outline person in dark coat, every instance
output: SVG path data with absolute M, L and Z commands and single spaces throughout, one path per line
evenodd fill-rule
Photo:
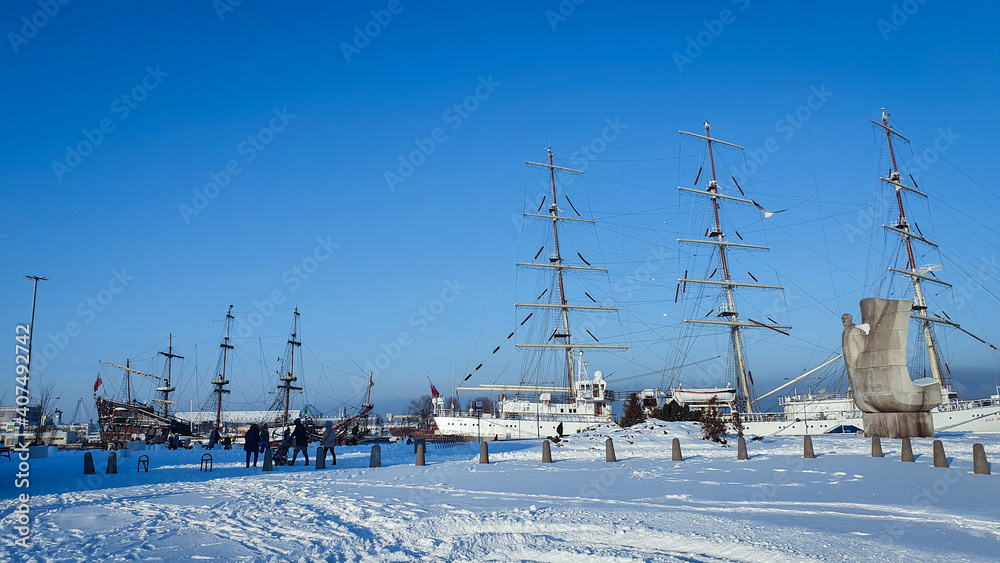
M 209 441 L 207 449 L 212 450 L 218 442 L 220 438 L 219 430 L 214 427 L 210 433 Z
M 303 453 L 305 460 L 305 465 L 309 466 L 309 459 L 307 449 L 309 441 L 308 433 L 300 418 L 296 419 L 294 423 L 295 425 L 291 435 L 292 442 L 294 447 L 293 456 L 288 465 L 294 465 L 297 456 L 300 451 Z
M 559 437 L 563 436 L 563 425 L 561 421 L 556 428 L 556 432 Z
M 260 444 L 260 427 L 254 422 L 247 431 L 244 437 L 244 448 L 246 452 L 246 467 L 249 468 L 250 464 L 251 452 L 253 456 L 253 464 L 256 468 L 258 460 Z
M 261 427 L 260 436 L 260 447 L 259 449 L 260 453 L 264 453 L 266 450 L 270 449 L 270 439 L 268 426 L 265 422 Z

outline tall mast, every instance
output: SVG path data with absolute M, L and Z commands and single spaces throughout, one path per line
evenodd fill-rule
M 289 418 L 290 394 L 292 390 L 301 390 L 301 387 L 292 386 L 292 383 L 297 379 L 294 375 L 294 364 L 295 348 L 301 346 L 301 342 L 297 340 L 297 329 L 299 317 L 299 313 L 296 305 L 293 317 L 293 325 L 290 339 L 287 341 L 289 349 L 289 368 L 287 372 L 282 369 L 280 378 L 279 379 L 282 383 L 277 386 L 282 390 L 284 397 L 284 407 L 283 424 L 287 426 Z
M 563 274 L 563 269 L 557 268 L 557 274 L 560 302 L 562 306 L 561 311 L 562 331 L 554 334 L 555 338 L 562 337 L 566 345 L 565 352 L 566 359 L 565 364 L 565 369 L 568 386 L 571 390 L 575 389 L 575 372 L 571 344 L 571 337 L 568 324 L 568 309 L 564 306 L 568 304 L 565 294 Z M 549 258 L 551 264 L 562 265 L 563 261 L 560 251 L 558 233 L 558 210 L 555 177 L 555 171 L 551 147 L 547 148 L 549 165 L 552 200 L 549 206 L 549 212 L 552 217 L 553 249 Z
M 892 129 L 888 122 L 888 115 L 882 107 L 882 123 L 872 122 L 881 126 L 886 136 L 892 164 L 892 170 L 889 178 L 879 178 L 894 188 L 898 210 L 898 221 L 895 227 L 883 225 L 883 227 L 898 233 L 902 236 L 907 252 L 907 270 L 902 270 L 891 267 L 887 269 L 910 276 L 914 291 L 913 318 L 919 319 L 927 351 L 932 377 L 941 385 L 942 390 L 946 390 L 946 382 L 941 369 L 941 365 L 931 325 L 937 319 L 927 314 L 928 309 L 923 292 L 922 280 L 937 283 L 951 287 L 950 285 L 929 274 L 937 267 L 926 266 L 917 267 L 912 246 L 912 239 L 916 239 L 936 247 L 922 236 L 911 233 L 905 212 L 902 194 L 904 190 L 926 197 L 926 194 L 904 184 L 899 173 L 893 147 L 893 134 L 908 142 L 907 139 Z
M 579 270 L 607 271 L 608 269 L 585 266 L 565 265 L 559 248 L 558 225 L 559 221 L 574 221 L 588 223 L 595 221 L 578 218 L 564 217 L 559 215 L 555 177 L 555 169 L 582 174 L 582 171 L 554 165 L 551 147 L 547 147 L 548 164 L 526 161 L 527 164 L 549 168 L 550 173 L 551 201 L 548 208 L 550 212 L 546 215 L 535 213 L 525 213 L 525 217 L 537 217 L 552 220 L 552 243 L 549 254 L 549 263 L 516 263 L 517 266 L 529 266 L 555 269 L 559 293 L 559 304 L 517 303 L 515 307 L 554 307 L 560 309 L 560 327 L 555 328 L 550 338 L 558 338 L 562 340 L 562 344 L 516 344 L 519 348 L 562 348 L 565 358 L 565 376 L 569 393 L 575 393 L 576 370 L 572 350 L 586 348 L 615 349 L 627 349 L 627 346 L 573 343 L 569 327 L 569 309 L 601 310 L 616 311 L 617 308 L 610 307 L 570 305 L 565 294 L 563 271 L 568 269 Z
M 216 395 L 216 421 L 215 428 L 221 432 L 222 426 L 221 416 L 222 408 L 222 394 L 231 392 L 224 387 L 230 383 L 226 378 L 226 368 L 228 356 L 228 351 L 234 348 L 230 343 L 230 335 L 231 323 L 234 318 L 232 311 L 233 306 L 230 304 L 226 317 L 227 321 L 226 334 L 223 341 L 220 345 L 222 352 L 222 361 L 221 370 L 217 378 L 210 382 L 216 387 L 213 391 Z
M 131 374 L 134 373 L 158 380 L 163 381 L 161 377 L 134 369 L 130 367 L 130 360 L 126 359 L 126 365 L 124 366 L 103 360 L 98 360 L 102 363 L 121 369 L 126 372 L 126 377 L 127 403 L 132 404 L 131 391 Z
M 708 240 L 677 239 L 681 243 L 709 244 L 718 248 L 722 280 L 704 280 L 681 278 L 678 283 L 698 283 L 722 286 L 726 306 L 716 314 L 721 320 L 687 319 L 683 322 L 728 326 L 736 365 L 741 407 L 748 413 L 754 413 L 755 395 L 746 362 L 741 335 L 742 328 L 768 328 L 779 331 L 793 327 L 776 324 L 768 324 L 751 320 L 741 321 L 735 305 L 734 290 L 738 287 L 782 290 L 780 286 L 734 281 L 731 276 L 727 255 L 729 247 L 748 249 L 770 250 L 768 247 L 727 241 L 721 224 L 720 213 L 720 199 L 756 205 L 753 200 L 720 194 L 714 162 L 714 149 L 713 144 L 718 143 L 742 150 L 743 147 L 710 137 L 710 122 L 704 121 L 705 136 L 681 131 L 679 133 L 706 140 L 711 170 L 711 179 L 705 191 L 680 187 L 679 190 L 711 197 L 714 223 L 707 236 Z
M 176 389 L 171 386 L 172 368 L 172 358 L 178 358 L 182 359 L 185 357 L 178 355 L 172 353 L 172 334 L 170 334 L 169 339 L 168 352 L 159 351 L 158 354 L 165 356 L 167 359 L 167 376 L 165 384 L 156 390 L 162 394 L 162 398 L 155 400 L 163 404 L 163 417 L 167 418 L 169 414 L 169 405 L 177 403 L 169 400 L 169 394 Z

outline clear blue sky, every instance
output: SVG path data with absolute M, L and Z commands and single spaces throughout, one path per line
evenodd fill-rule
M 398 355 L 378 375 L 373 397 L 378 413 L 399 412 L 409 399 L 426 392 L 428 375 L 442 390 L 488 359 L 471 383 L 516 382 L 521 359 L 511 356 L 509 343 L 492 359 L 490 353 L 523 318 L 511 304 L 535 291 L 513 262 L 530 260 L 545 234 L 528 228 L 522 241 L 512 218 L 537 205 L 542 176 L 523 162 L 543 159 L 550 143 L 560 164 L 588 170 L 567 188 L 580 211 L 601 221 L 587 259 L 611 270 L 604 299 L 624 308 L 597 336 L 634 345 L 630 353 L 592 356 L 592 367 L 626 378 L 618 389 L 659 386 L 664 368 L 677 363 L 669 343 L 683 314 L 672 296 L 688 260 L 674 239 L 697 236 L 705 225 L 675 188 L 695 181 L 699 147 L 679 140 L 677 129 L 700 132 L 706 118 L 718 137 L 743 145 L 754 170 L 740 186 L 770 209 L 791 209 L 769 219 L 737 209 L 730 218 L 744 236 L 775 247 L 771 254 L 753 257 L 754 275 L 783 282 L 796 299 L 776 314 L 796 328 L 793 341 L 769 334 L 752 351 L 753 371 L 760 392 L 824 360 L 840 346 L 840 313 L 856 311 L 858 297 L 872 293 L 886 248 L 875 233 L 892 213 L 877 207 L 882 144 L 870 123 L 885 106 L 914 145 L 904 152 L 921 188 L 932 195 L 936 206 L 914 203 L 918 223 L 948 254 L 942 276 L 967 285 L 943 308 L 983 338 L 1000 341 L 995 299 L 981 286 L 997 291 L 997 200 L 994 188 L 1000 48 L 993 26 L 1000 10 L 994 3 L 857 2 L 799 6 L 752 1 L 633 5 L 597 1 L 460 3 L 380 2 L 270 4 L 246 0 L 229 10 L 222 2 L 3 3 L 0 180 L 6 204 L 0 228 L 0 323 L 13 344 L 15 325 L 30 315 L 31 285 L 22 275 L 49 276 L 39 287 L 33 384 L 52 384 L 69 415 L 79 397 L 90 399 L 101 359 L 159 371 L 153 359 L 174 332 L 181 404 L 204 401 L 228 305 L 248 327 L 258 303 L 268 313 L 237 342 L 233 406 L 264 408 L 296 304 L 303 313 L 304 383 L 323 390 L 308 399 L 326 411 L 351 401 L 366 366 L 403 336 Z M 950 368 L 977 394 L 996 384 L 997 355 L 963 335 L 950 345 Z M 569 158 L 603 134 L 610 140 L 597 156 Z M 912 157 L 937 143 L 936 163 L 914 163 Z M 668 255 L 649 276 L 636 270 L 655 254 Z M 117 372 L 103 371 L 109 393 L 121 384 Z M 423 145 L 412 172 L 399 164 Z M 735 175 L 744 162 L 725 152 Z M 691 363 L 712 355 L 711 350 L 692 352 Z M 15 396 L 11 373 L 4 401 Z M 984 283 L 967 282 L 958 267 Z

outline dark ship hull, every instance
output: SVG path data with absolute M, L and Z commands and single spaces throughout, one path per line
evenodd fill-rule
M 148 443 L 163 443 L 169 433 L 173 433 L 187 435 L 191 434 L 190 423 L 170 416 L 166 417 L 156 413 L 152 406 L 122 402 L 100 397 L 95 397 L 96 408 L 100 427 L 101 442 L 105 444 L 113 444 L 117 447 L 124 447 L 128 441 L 144 441 Z

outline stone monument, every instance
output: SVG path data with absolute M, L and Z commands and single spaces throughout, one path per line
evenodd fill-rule
M 910 379 L 906 361 L 907 334 L 912 305 L 909 300 L 892 300 L 877 298 L 864 298 L 860 303 L 863 324 L 855 325 L 850 314 L 843 314 L 844 330 L 842 340 L 844 359 L 855 403 L 862 412 L 865 435 L 892 438 L 917 437 L 934 437 L 933 416 L 928 412 L 943 401 L 941 387 L 933 378 Z

